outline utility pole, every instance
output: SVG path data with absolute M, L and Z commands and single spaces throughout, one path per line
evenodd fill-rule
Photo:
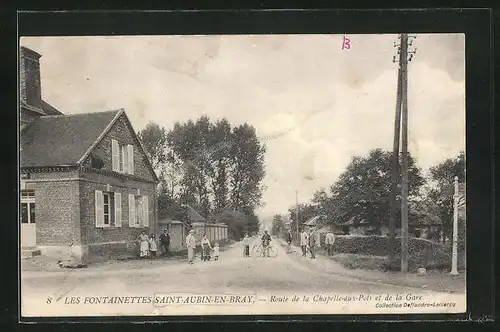
M 393 148 L 391 171 L 391 183 L 390 206 L 389 233 L 388 241 L 389 253 L 389 263 L 393 264 L 394 260 L 396 218 L 397 214 L 397 191 L 399 180 L 399 154 L 401 115 L 401 101 L 402 97 L 401 93 L 402 79 L 402 65 L 403 57 L 399 56 L 398 67 L 397 90 L 396 101 Z M 393 45 L 398 47 L 397 55 L 398 53 L 400 56 L 401 49 L 400 45 L 396 44 Z M 392 62 L 396 62 L 396 57 L 395 55 Z
M 401 34 L 401 56 L 403 59 L 401 71 L 402 73 L 402 141 L 402 163 L 401 210 L 401 271 L 405 273 L 408 272 L 408 262 L 409 258 L 408 251 L 408 240 L 409 236 L 408 231 L 408 217 L 409 213 L 408 208 L 408 195 L 409 191 L 408 166 L 409 159 L 408 148 L 408 76 L 408 63 L 416 52 L 416 50 L 408 51 L 408 45 L 411 45 L 413 41 L 408 39 L 417 37 L 415 36 L 410 37 L 406 34 Z M 408 59 L 408 54 L 410 55 Z
M 408 51 L 408 46 L 412 46 L 413 40 L 408 39 L 417 37 L 403 33 L 399 35 L 400 42 L 399 49 L 398 89 L 395 122 L 395 132 L 393 146 L 392 175 L 391 190 L 391 213 L 389 235 L 389 244 L 394 250 L 396 209 L 397 205 L 397 187 L 399 175 L 399 157 L 398 153 L 399 147 L 399 125 L 401 119 L 401 205 L 401 272 L 408 272 L 408 240 L 409 236 L 408 231 L 408 194 L 409 190 L 408 185 L 408 97 L 407 89 L 408 81 L 408 63 L 416 52 L 416 50 Z M 390 259 L 392 260 L 394 256 L 394 252 L 390 252 Z
M 296 206 L 295 213 L 296 225 L 297 243 L 301 244 L 300 243 L 300 237 L 299 226 L 299 222 L 298 217 L 299 219 L 298 202 L 298 190 L 295 191 L 296 195 Z
M 401 52 L 400 56 L 403 58 L 401 71 L 402 73 L 402 141 L 401 139 L 402 147 L 402 171 L 401 200 L 401 272 L 405 273 L 408 272 L 408 112 L 407 89 L 407 66 L 408 62 L 407 58 L 408 38 L 407 34 L 401 34 Z

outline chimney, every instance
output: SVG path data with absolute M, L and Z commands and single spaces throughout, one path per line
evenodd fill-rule
M 41 92 L 40 65 L 39 60 L 41 55 L 30 49 L 25 47 L 21 47 L 20 58 L 20 94 L 21 100 L 29 105 L 39 107 L 41 104 Z

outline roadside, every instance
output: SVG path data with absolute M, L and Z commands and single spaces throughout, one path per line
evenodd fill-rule
M 318 252 L 315 259 L 310 259 L 310 254 L 308 253 L 306 258 L 302 257 L 301 248 L 293 244 L 291 256 L 313 269 L 359 280 L 383 283 L 398 286 L 403 286 L 436 291 L 440 292 L 457 293 L 465 292 L 466 286 L 466 279 L 463 273 L 457 276 L 453 276 L 446 272 L 438 271 L 427 271 L 427 275 L 421 276 L 414 273 L 407 274 L 399 272 L 386 272 L 374 270 L 354 269 L 346 269 L 337 261 L 342 254 L 327 257 L 322 250 Z M 279 239 L 281 245 L 286 246 L 284 239 Z
M 173 252 L 167 257 L 157 256 L 157 258 L 139 259 L 140 258 L 110 260 L 102 262 L 96 262 L 82 268 L 68 268 L 60 267 L 57 259 L 46 256 L 36 256 L 32 258 L 22 259 L 20 265 L 22 278 L 43 277 L 53 275 L 60 275 L 73 274 L 84 275 L 88 272 L 90 274 L 97 272 L 115 272 L 119 273 L 125 270 L 129 272 L 137 271 L 138 273 L 142 273 L 146 270 L 162 269 L 166 266 L 173 265 L 178 265 L 183 262 L 187 262 L 187 250 Z M 231 239 L 228 243 L 220 248 L 221 252 L 227 251 L 239 245 L 239 243 Z M 200 258 L 199 249 L 194 257 Z

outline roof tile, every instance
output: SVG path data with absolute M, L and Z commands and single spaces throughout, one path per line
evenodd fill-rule
M 21 153 L 20 167 L 27 167 L 61 166 L 76 165 L 78 161 L 98 138 L 117 114 L 119 110 L 105 112 L 63 115 L 42 116 L 34 120 L 23 130 L 20 137 Z

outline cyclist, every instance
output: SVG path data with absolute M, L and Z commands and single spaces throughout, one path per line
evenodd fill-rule
M 264 257 L 269 257 L 269 247 L 271 240 L 271 238 L 266 229 L 261 239 L 262 240 L 263 252 L 262 250 L 263 256 Z

